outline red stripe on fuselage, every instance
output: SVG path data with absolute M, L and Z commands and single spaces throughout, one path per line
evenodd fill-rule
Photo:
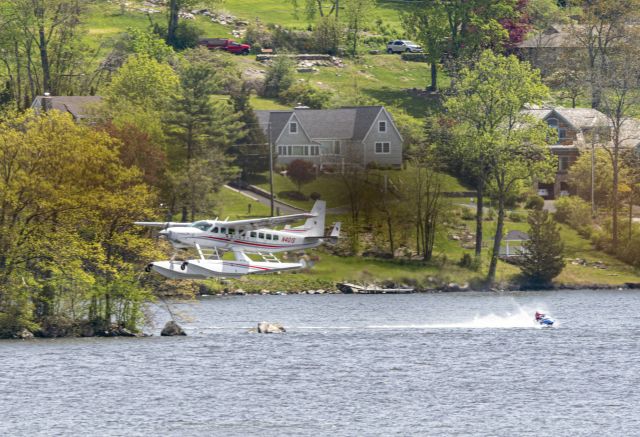
M 224 238 L 208 236 L 195 237 L 198 238 L 204 238 L 218 241 L 227 243 L 238 244 L 242 244 L 255 247 L 274 248 L 280 249 L 285 248 L 294 248 L 297 246 L 306 246 L 305 244 L 293 245 L 270 245 L 258 243 L 254 243 L 237 240 L 233 240 Z

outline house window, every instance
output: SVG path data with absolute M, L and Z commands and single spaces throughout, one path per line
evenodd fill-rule
M 278 154 L 282 156 L 286 156 L 287 154 L 287 147 L 285 146 L 278 146 Z
M 297 133 L 297 124 L 296 122 L 292 122 L 289 124 L 290 132 L 291 133 Z
M 567 139 L 567 132 L 565 128 L 559 128 L 558 131 L 558 135 L 559 141 L 562 141 Z
M 557 119 L 555 118 L 550 118 L 546 120 L 549 127 L 555 129 L 558 134 L 558 140 L 563 139 L 562 135 L 566 135 L 566 130 L 564 129 L 559 129 L 559 124 Z M 564 131 L 564 134 L 561 134 L 560 130 Z
M 336 140 L 333 143 L 333 148 L 332 153 L 336 155 L 340 155 L 341 151 L 341 148 L 340 141 Z
M 564 171 L 568 170 L 569 166 L 569 157 L 565 156 L 560 156 L 559 159 L 559 171 Z
M 379 132 L 386 132 L 386 121 L 379 121 L 379 123 L 378 128 Z
M 289 146 L 289 155 L 296 156 L 304 156 L 305 154 L 305 150 L 307 146 Z
M 319 156 L 319 146 L 317 146 L 313 145 L 315 146 L 310 146 L 310 155 L 313 156 Z
M 390 143 L 388 142 L 379 142 L 375 143 L 375 153 L 378 154 L 389 154 L 390 152 Z

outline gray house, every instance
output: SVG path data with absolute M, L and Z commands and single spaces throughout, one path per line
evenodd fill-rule
M 258 121 L 268 136 L 270 132 L 270 141 L 277 155 L 277 163 L 285 165 L 296 159 L 304 159 L 321 167 L 337 167 L 355 164 L 365 166 L 373 164 L 378 166 L 399 168 L 402 164 L 403 140 L 391 116 L 383 106 L 363 106 L 321 110 L 301 108 L 285 111 L 256 111 Z
M 53 96 L 46 95 L 42 96 L 37 96 L 30 107 L 38 113 L 41 111 L 55 110 L 70 114 L 76 122 L 77 121 L 93 117 L 92 113 L 95 109 L 102 101 L 102 97 L 98 96 Z

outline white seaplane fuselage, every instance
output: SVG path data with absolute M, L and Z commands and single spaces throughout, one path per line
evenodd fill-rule
M 275 230 L 266 228 L 256 229 L 239 228 L 227 225 L 223 222 L 209 221 L 199 221 L 190 226 L 178 227 L 172 227 L 160 232 L 177 248 L 188 248 L 198 246 L 203 249 L 212 248 L 224 250 L 240 249 L 247 253 L 272 253 L 301 250 L 317 247 L 323 242 L 323 236 L 305 236 L 306 229 L 293 229 Z

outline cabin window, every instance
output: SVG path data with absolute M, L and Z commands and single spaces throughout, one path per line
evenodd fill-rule
M 297 133 L 297 124 L 296 122 L 292 122 L 289 124 L 290 132 L 291 133 Z
M 256 238 L 257 234 L 255 231 L 251 231 L 253 232 L 250 232 L 250 237 L 252 238 Z
M 272 235 L 270 234 L 266 234 L 266 239 L 268 240 L 272 240 Z
M 234 235 L 235 233 L 235 228 L 229 228 L 228 233 L 230 235 Z
M 560 171 L 564 171 L 568 170 L 569 166 L 569 157 L 565 156 L 561 156 L 560 158 L 559 156 L 559 169 Z
M 259 233 L 259 237 L 260 239 L 264 239 L 264 233 Z
M 220 232 L 221 234 L 225 234 L 226 232 L 226 228 L 222 227 L 221 229 L 220 227 Z
M 194 223 L 192 226 L 198 229 L 203 231 L 207 231 L 211 226 L 211 224 L 207 222 L 203 221 L 201 221 Z
M 378 128 L 379 132 L 386 132 L 386 121 L 379 121 Z
M 388 142 L 379 142 L 375 143 L 375 153 L 378 154 L 389 154 L 390 152 L 390 143 Z
M 274 241 L 278 241 L 279 240 L 279 236 L 277 235 L 273 235 L 273 239 Z
M 216 233 L 218 233 L 218 227 L 214 227 L 211 232 Z

